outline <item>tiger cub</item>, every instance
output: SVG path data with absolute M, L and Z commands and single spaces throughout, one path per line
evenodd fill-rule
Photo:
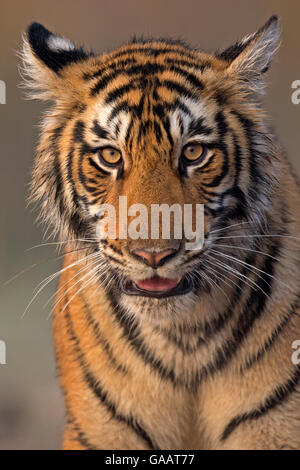
M 114 51 L 100 56 L 86 50 L 34 23 L 29 27 L 24 43 L 23 55 L 26 83 L 30 97 L 52 102 L 42 121 L 42 132 L 32 176 L 32 200 L 41 206 L 41 215 L 59 235 L 65 254 L 54 312 L 54 338 L 61 385 L 65 397 L 66 419 L 63 449 L 300 449 L 300 403 L 299 370 L 294 349 L 300 337 L 300 250 L 299 185 L 285 156 L 271 130 L 262 107 L 265 73 L 278 46 L 278 20 L 274 15 L 255 33 L 247 36 L 222 52 L 210 55 L 173 40 L 134 40 Z M 187 207 L 204 207 L 203 244 L 187 250 L 188 233 L 175 237 L 175 209 Z M 161 218 L 156 235 L 140 236 L 143 227 L 133 216 L 161 205 L 170 208 L 170 236 L 163 236 Z M 98 229 L 108 213 L 108 206 L 115 210 L 116 235 Z M 127 222 L 135 223 L 135 230 L 125 236 L 119 218 L 123 202 L 129 207 Z

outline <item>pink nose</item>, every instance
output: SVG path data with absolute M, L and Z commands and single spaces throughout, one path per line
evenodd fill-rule
M 177 251 L 173 249 L 168 249 L 158 252 L 153 252 L 141 250 L 137 250 L 133 251 L 133 254 L 139 257 L 148 264 L 152 265 L 153 266 L 157 265 L 158 263 L 168 256 L 171 255 Z

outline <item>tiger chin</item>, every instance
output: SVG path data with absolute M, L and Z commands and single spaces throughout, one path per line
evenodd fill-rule
M 64 37 L 54 34 L 38 23 L 31 24 L 24 38 L 23 73 L 29 97 L 50 102 L 50 106 L 41 123 L 42 130 L 32 175 L 31 200 L 41 208 L 40 218 L 58 235 L 64 254 L 53 318 L 55 347 L 61 385 L 65 398 L 66 420 L 63 449 L 300 449 L 300 406 L 299 367 L 293 359 L 292 343 L 300 337 L 299 301 L 300 297 L 299 186 L 286 157 L 271 129 L 262 105 L 266 74 L 279 43 L 278 20 L 274 15 L 261 28 L 224 50 L 211 54 L 196 50 L 180 41 L 164 39 L 135 39 L 116 50 L 100 55 L 77 46 Z M 126 196 L 129 205 L 140 204 L 149 209 L 153 204 L 204 205 L 204 245 L 196 250 L 186 250 L 186 238 L 99 237 L 97 227 L 100 222 L 99 207 L 103 204 L 111 204 L 118 214 L 119 196 Z

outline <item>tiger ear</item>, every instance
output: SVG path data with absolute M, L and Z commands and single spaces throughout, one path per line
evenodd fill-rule
M 267 71 L 274 56 L 279 46 L 279 39 L 280 35 L 278 25 L 278 18 L 274 14 L 262 27 L 253 34 L 245 37 L 222 52 L 217 54 L 217 57 L 222 59 L 228 62 L 228 71 L 237 73 L 244 82 L 248 83 L 249 87 L 254 91 L 262 91 L 262 75 Z
M 46 99 L 53 99 L 61 80 L 61 72 L 64 67 L 72 63 L 81 61 L 86 59 L 93 54 L 85 52 L 81 47 L 76 47 L 69 39 L 56 35 L 52 33 L 39 23 L 34 22 L 29 27 L 24 37 L 23 50 L 21 54 L 23 61 L 23 70 L 25 74 L 25 86 L 30 90 L 29 94 L 31 98 Z

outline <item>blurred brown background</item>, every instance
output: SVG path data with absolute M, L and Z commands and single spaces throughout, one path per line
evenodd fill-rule
M 23 100 L 21 91 L 18 87 L 19 79 L 16 63 L 16 51 L 20 45 L 21 34 L 32 20 L 40 22 L 50 29 L 91 47 L 99 52 L 116 47 L 134 35 L 165 36 L 180 37 L 194 45 L 209 51 L 225 47 L 241 36 L 253 32 L 274 13 L 280 16 L 283 33 L 282 47 L 268 77 L 270 83 L 266 104 L 282 142 L 288 151 L 291 160 L 300 175 L 299 145 L 300 141 L 299 129 L 300 107 L 291 103 L 291 83 L 300 78 L 300 51 L 299 30 L 300 0 L 281 1 L 277 0 L 115 0 L 110 2 L 103 0 L 45 0 L 41 2 L 37 0 L 0 0 L 0 79 L 5 81 L 7 88 L 7 105 L 0 104 L 0 156 L 1 160 L 0 235 L 1 262 L 0 267 L 0 338 L 7 343 L 7 365 L 0 365 L 0 449 L 51 449 L 59 447 L 63 422 L 63 410 L 60 393 L 57 385 L 51 333 L 50 306 L 42 308 L 54 291 L 56 285 L 52 285 L 36 298 L 23 319 L 22 315 L 31 298 L 34 287 L 47 276 L 59 268 L 59 262 L 55 260 L 55 250 L 50 247 L 43 247 L 27 252 L 23 251 L 42 241 L 42 229 L 35 225 L 35 216 L 26 207 L 25 200 L 34 151 L 37 140 L 39 116 L 43 108 L 40 104 Z M 51 261 L 43 262 L 7 285 L 2 285 L 5 281 L 24 268 L 45 257 L 53 257 Z

